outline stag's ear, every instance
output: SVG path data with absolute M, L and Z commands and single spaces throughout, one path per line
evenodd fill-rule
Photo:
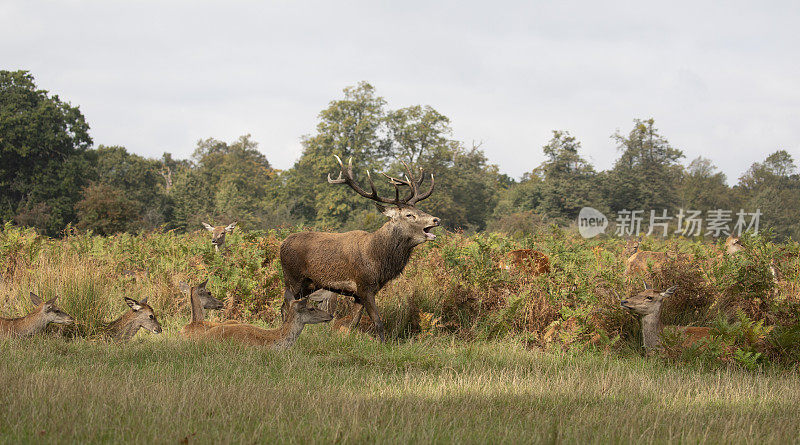
M 209 231 L 213 232 L 214 228 L 214 227 L 204 222 L 202 222 L 202 225 Z
M 30 299 L 34 306 L 38 306 L 42 303 L 40 299 L 37 295 L 32 292 L 30 292 Z
M 392 219 L 396 218 L 400 216 L 400 208 L 393 206 L 383 206 L 377 203 L 376 204 L 377 209 L 384 215 Z
M 185 282 L 181 281 L 179 284 L 179 288 L 181 292 L 183 292 L 187 294 L 190 294 L 191 288 L 190 290 L 190 286 Z
M 225 231 L 228 232 L 232 232 L 236 226 L 237 224 L 237 222 L 236 221 L 226 226 Z
M 139 302 L 131 298 L 125 297 L 124 298 L 124 299 L 127 305 L 134 311 L 138 311 L 142 309 L 142 307 L 139 303 Z

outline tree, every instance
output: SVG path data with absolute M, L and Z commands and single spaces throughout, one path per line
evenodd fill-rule
M 800 193 L 800 177 L 797 173 L 797 168 L 791 155 L 786 150 L 780 150 L 769 155 L 763 163 L 755 162 L 740 179 L 739 188 L 744 196 L 744 206 L 746 211 L 753 212 L 758 209 L 762 212 L 762 227 L 771 227 L 779 237 L 792 237 L 800 240 Z
M 607 176 L 606 193 L 610 208 L 615 211 L 626 209 L 642 210 L 675 209 L 678 204 L 678 186 L 680 182 L 682 170 L 678 162 L 684 156 L 682 152 L 670 146 L 669 141 L 659 134 L 652 119 L 645 120 L 635 119 L 633 128 L 626 136 L 618 132 L 611 137 L 618 142 L 622 154 Z
M 269 199 L 270 184 L 276 175 L 267 159 L 258 149 L 258 144 L 247 134 L 230 144 L 211 138 L 199 141 L 193 156 L 195 167 L 179 171 L 176 175 L 171 196 L 175 203 L 175 218 L 177 227 L 192 229 L 200 226 L 200 221 L 238 221 L 244 226 L 265 228 L 263 223 L 275 210 L 273 201 Z
M 542 148 L 548 159 L 533 173 L 542 178 L 541 199 L 536 209 L 538 213 L 562 220 L 571 220 L 577 218 L 579 212 L 582 207 L 591 206 L 596 207 L 601 206 L 601 196 L 598 191 L 596 174 L 592 166 L 578 154 L 581 144 L 566 131 L 553 131 L 553 138 Z
M 373 208 L 367 201 L 342 187 L 333 187 L 326 182 L 327 173 L 335 174 L 340 168 L 332 156 L 339 155 L 345 163 L 352 157 L 353 163 L 360 172 L 367 170 L 374 172 L 383 170 L 388 149 L 380 136 L 384 115 L 385 99 L 375 95 L 374 87 L 362 81 L 357 86 L 344 88 L 344 98 L 332 101 L 326 109 L 321 112 L 316 135 L 303 137 L 303 152 L 300 158 L 286 175 L 284 198 L 292 204 L 292 213 L 303 220 L 337 228 L 342 226 L 353 215 Z M 364 180 L 363 174 L 357 176 Z
M 161 174 L 162 164 L 159 160 L 147 159 L 137 155 L 128 153 L 124 147 L 100 145 L 93 153 L 97 180 L 117 190 L 124 190 L 127 198 L 135 202 L 141 211 L 137 215 L 138 227 L 146 229 L 152 229 L 161 225 L 168 221 L 171 216 L 171 204 L 166 192 L 166 184 Z
M 77 228 L 91 230 L 100 235 L 111 235 L 118 232 L 134 230 L 139 227 L 141 204 L 127 197 L 127 192 L 116 188 L 106 183 L 97 182 L 85 188 L 82 193 L 83 197 L 76 205 L 78 220 Z
M 686 209 L 706 211 L 714 209 L 721 209 L 734 210 L 739 204 L 738 194 L 733 191 L 727 184 L 727 179 L 724 173 L 718 172 L 711 160 L 701 157 L 692 160 L 685 170 L 679 193 L 680 206 Z
M 19 222 L 34 222 L 41 231 L 54 236 L 69 222 L 74 221 L 76 217 L 74 205 L 80 198 L 82 189 L 92 178 L 91 166 L 85 156 L 92 143 L 89 133 L 89 127 L 79 109 L 61 101 L 58 96 L 37 88 L 33 76 L 26 71 L 4 71 L 0 72 L 0 219 L 15 219 Z

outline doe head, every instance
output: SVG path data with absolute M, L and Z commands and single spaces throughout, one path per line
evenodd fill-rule
M 225 242 L 225 237 L 227 233 L 231 233 L 234 229 L 238 222 L 234 222 L 226 226 L 212 226 L 202 221 L 202 225 L 212 234 L 212 244 L 216 246 L 222 246 Z
M 156 334 L 160 334 L 162 331 L 162 327 L 156 317 L 152 308 L 147 303 L 147 297 L 146 297 L 139 301 L 131 298 L 125 297 L 124 300 L 134 315 L 133 323 L 135 327 L 141 327 L 150 331 Z
M 639 315 L 646 316 L 646 315 L 657 314 L 660 312 L 663 301 L 674 294 L 678 286 L 673 286 L 662 292 L 653 289 L 646 286 L 645 290 L 631 297 L 621 301 L 621 306 Z
M 308 299 L 305 298 L 292 301 L 289 306 L 289 310 L 294 313 L 300 323 L 305 324 L 313 324 L 331 321 L 334 317 L 328 312 L 316 307 L 308 302 Z
M 42 302 L 38 296 L 31 291 L 30 296 L 31 301 L 41 312 L 48 323 L 65 324 L 70 324 L 74 323 L 74 319 L 68 314 L 55 305 L 58 296 L 54 297 L 46 302 Z
M 737 236 L 731 236 L 726 239 L 725 244 L 726 252 L 729 254 L 735 254 L 740 251 L 744 250 L 744 246 L 742 242 L 741 237 Z
M 207 288 L 208 278 L 206 280 L 193 287 L 185 282 L 180 282 L 179 285 L 180 290 L 185 293 L 191 298 L 195 298 L 199 300 L 204 309 L 212 310 L 223 309 L 223 302 L 215 298 Z

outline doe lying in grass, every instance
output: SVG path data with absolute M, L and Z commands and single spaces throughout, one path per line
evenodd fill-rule
M 191 304 L 192 316 L 191 322 L 183 327 L 180 332 L 182 336 L 191 337 L 195 337 L 205 332 L 209 329 L 220 324 L 220 323 L 205 321 L 205 309 L 212 310 L 222 309 L 223 305 L 221 301 L 213 297 L 211 293 L 206 287 L 208 280 L 205 281 L 196 286 L 190 286 L 184 282 L 180 282 L 179 286 L 182 291 L 189 295 Z
M 118 319 L 109 323 L 105 327 L 105 334 L 115 340 L 122 341 L 127 341 L 134 336 L 140 328 L 144 328 L 154 333 L 158 334 L 162 332 L 162 328 L 157 319 L 152 308 L 147 303 L 147 297 L 139 301 L 125 297 L 126 304 L 131 308 Z
M 36 309 L 24 317 L 10 319 L 0 318 L 0 338 L 5 337 L 24 337 L 34 335 L 43 331 L 50 323 L 63 324 L 70 324 L 74 322 L 72 317 L 58 308 L 55 303 L 58 297 L 55 297 L 43 303 L 37 295 L 32 292 L 30 294 L 31 301 L 36 307 Z
M 641 316 L 643 344 L 648 353 L 653 351 L 661 345 L 661 338 L 664 327 L 660 320 L 663 301 L 674 293 L 678 286 L 672 286 L 662 293 L 650 288 L 646 285 L 645 290 L 632 297 L 621 301 L 622 306 Z M 683 345 L 687 346 L 709 336 L 711 328 L 703 327 L 670 326 L 686 334 L 687 338 Z
M 307 299 L 290 301 L 288 307 L 286 319 L 279 328 L 269 330 L 246 324 L 221 324 L 206 331 L 205 337 L 215 339 L 230 339 L 247 344 L 268 346 L 274 349 L 286 349 L 292 346 L 297 340 L 306 324 L 313 324 L 331 321 L 333 317 L 326 311 L 309 305 Z

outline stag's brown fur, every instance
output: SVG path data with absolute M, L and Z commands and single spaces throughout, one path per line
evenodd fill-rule
M 414 207 L 415 203 L 428 197 L 433 192 L 433 176 L 429 191 L 421 194 L 417 188 L 423 183 L 424 175 L 416 179 L 407 165 L 407 180 L 389 179 L 396 188 L 395 200 L 379 197 L 370 178 L 371 193 L 365 191 L 353 180 L 351 163 L 347 171 L 339 159 L 342 170 L 337 180 L 327 179 L 332 183 L 346 183 L 359 194 L 375 201 L 393 205 L 388 207 L 378 206 L 378 210 L 391 219 L 373 233 L 358 230 L 344 233 L 305 232 L 293 234 L 286 238 L 280 247 L 280 258 L 284 274 L 285 291 L 283 313 L 290 301 L 307 296 L 319 289 L 354 297 L 358 314 L 354 320 L 354 324 L 358 323 L 362 306 L 368 313 L 380 338 L 384 341 L 384 329 L 375 305 L 375 295 L 386 283 L 399 275 L 407 264 L 414 247 L 436 237 L 429 231 L 439 225 L 439 219 Z M 410 187 L 412 193 L 404 199 L 400 199 L 399 185 Z
M 223 324 L 213 327 L 201 335 L 205 338 L 221 340 L 228 339 L 247 344 L 265 346 L 275 349 L 286 349 L 292 346 L 299 337 L 305 325 L 330 321 L 333 317 L 326 311 L 314 307 L 308 304 L 306 299 L 292 301 L 289 305 L 285 320 L 278 329 L 265 329 L 247 324 Z
M 71 316 L 59 309 L 55 304 L 57 296 L 48 301 L 42 302 L 37 295 L 31 292 L 30 297 L 31 301 L 36 307 L 32 312 L 23 317 L 13 318 L 12 319 L 0 318 L 0 338 L 7 337 L 25 337 L 34 335 L 43 331 L 50 323 L 63 324 L 69 324 L 74 322 Z

